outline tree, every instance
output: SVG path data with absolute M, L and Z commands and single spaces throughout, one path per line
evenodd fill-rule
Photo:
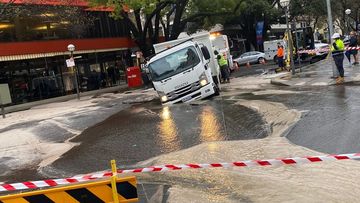
M 215 16 L 223 16 L 233 12 L 234 9 L 238 0 L 90 0 L 94 6 L 109 6 L 114 8 L 113 17 L 118 18 L 122 18 L 127 24 L 136 43 L 143 52 L 146 57 L 152 54 L 152 44 L 159 42 L 159 35 L 160 29 L 163 29 L 165 40 L 170 40 L 177 39 L 180 33 L 184 31 L 190 23 L 197 23 L 197 30 L 207 28 L 216 23 L 221 22 L 224 18 L 215 18 Z
M 347 33 L 347 26 L 349 26 L 349 30 L 356 30 L 356 26 L 352 23 L 348 23 L 351 22 L 356 22 L 357 25 L 359 23 L 360 13 L 360 0 L 332 0 L 333 13 L 335 21 L 335 25 L 337 25 L 341 29 L 343 33 Z M 344 11 L 348 9 L 351 9 L 351 13 L 348 17 Z
M 260 21 L 264 21 L 265 30 L 270 29 L 270 25 L 275 22 L 276 22 L 280 14 L 279 10 L 275 7 L 278 1 L 268 0 L 239 0 L 235 12 L 235 16 L 227 20 L 226 25 L 240 25 L 242 31 L 242 35 L 247 39 L 245 44 L 247 50 L 251 50 L 253 47 L 257 47 L 256 32 L 256 24 Z
M 317 26 L 327 22 L 327 10 L 326 1 L 324 0 L 292 0 L 291 3 L 290 7 L 290 11 L 291 19 L 295 19 L 294 18 L 298 21 L 306 21 L 308 24 L 313 25 L 312 30 L 314 31 Z

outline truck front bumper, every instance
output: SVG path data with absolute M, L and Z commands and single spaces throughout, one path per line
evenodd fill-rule
M 213 83 L 209 83 L 203 87 L 181 98 L 163 103 L 161 104 L 165 105 L 169 105 L 182 102 L 184 103 L 188 103 L 197 100 L 206 98 L 214 94 L 215 94 L 214 86 L 215 84 Z

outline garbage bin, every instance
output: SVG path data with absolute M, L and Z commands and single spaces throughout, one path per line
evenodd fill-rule
M 127 73 L 128 87 L 137 87 L 142 86 L 142 82 L 141 71 L 140 67 L 134 66 L 136 67 L 128 67 L 127 69 Z

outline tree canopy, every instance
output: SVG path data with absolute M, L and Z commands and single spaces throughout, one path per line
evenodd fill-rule
M 240 0 L 90 0 L 94 6 L 109 6 L 114 8 L 113 17 L 118 18 L 123 18 L 127 24 L 133 37 L 138 45 L 145 55 L 151 54 L 152 44 L 159 42 L 159 35 L 160 29 L 163 29 L 165 40 L 172 40 L 177 38 L 187 27 L 189 31 L 194 30 L 206 29 L 218 23 L 224 23 L 225 17 L 233 13 L 239 1 Z

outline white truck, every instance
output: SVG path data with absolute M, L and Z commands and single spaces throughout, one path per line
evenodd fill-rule
M 213 50 L 216 50 L 225 57 L 226 60 L 227 58 L 228 64 L 230 69 L 233 69 L 233 61 L 232 56 L 230 53 L 230 48 L 228 38 L 226 35 L 221 35 L 221 34 L 219 35 L 211 35 L 210 37 L 213 48 Z
M 156 55 L 147 62 L 147 71 L 155 89 L 159 95 L 162 104 L 171 104 L 183 102 L 190 102 L 194 100 L 205 98 L 219 93 L 219 88 L 218 84 L 220 71 L 216 59 L 212 50 L 212 45 L 210 39 L 210 33 L 201 33 L 192 36 L 183 38 L 154 45 Z
M 274 60 L 272 61 L 277 62 L 277 51 L 278 47 L 277 44 L 280 43 L 283 45 L 285 50 L 286 50 L 286 42 L 283 40 L 273 40 L 269 41 L 265 41 L 264 43 L 264 47 L 265 59 L 268 61 Z M 285 52 L 286 54 L 286 51 Z

